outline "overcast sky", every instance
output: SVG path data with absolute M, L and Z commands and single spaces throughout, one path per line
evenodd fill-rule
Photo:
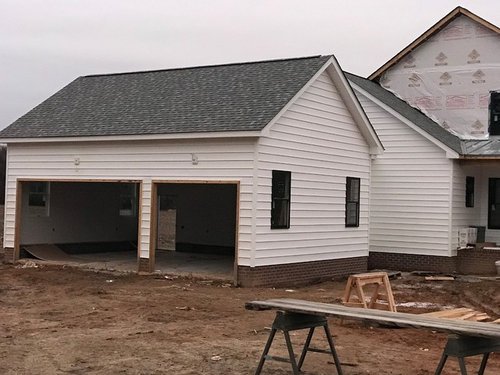
M 334 0 L 84 0 L 0 0 L 0 128 L 5 127 L 80 75 L 157 69 L 327 54 L 335 54 L 343 69 L 364 76 L 368 76 L 459 4 L 495 25 L 500 25 L 500 0 Z

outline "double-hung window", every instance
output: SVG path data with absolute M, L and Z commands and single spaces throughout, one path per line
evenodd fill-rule
M 359 227 L 360 198 L 360 179 L 353 177 L 346 177 L 346 192 L 345 215 L 345 227 Z
M 272 170 L 272 196 L 271 219 L 271 229 L 286 229 L 290 227 L 290 205 L 291 183 L 291 172 L 287 171 Z

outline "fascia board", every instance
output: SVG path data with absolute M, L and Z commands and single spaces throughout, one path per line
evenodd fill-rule
M 67 137 L 47 137 L 25 138 L 0 138 L 0 143 L 10 144 L 17 143 L 48 143 L 71 142 L 103 142 L 124 141 L 177 140 L 229 138 L 257 138 L 261 136 L 261 131 L 233 131 L 231 132 L 214 132 L 192 133 L 161 134 L 131 135 L 99 136 Z
M 339 92 L 351 115 L 354 119 L 365 139 L 370 147 L 370 154 L 374 155 L 381 154 L 384 149 L 383 145 L 354 92 L 349 82 L 340 67 L 337 61 L 332 57 L 331 64 L 328 68 L 327 71 Z

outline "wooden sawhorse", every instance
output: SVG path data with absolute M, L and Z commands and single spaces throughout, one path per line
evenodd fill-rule
M 473 356 L 482 354 L 483 356 L 479 370 L 477 374 L 479 375 L 483 375 L 485 370 L 490 353 L 500 351 L 500 339 L 473 337 L 466 337 L 455 335 L 451 335 L 444 349 L 443 354 L 436 370 L 435 375 L 440 375 L 445 365 L 448 356 L 457 357 L 459 364 L 461 375 L 467 375 L 467 372 L 465 364 L 465 357 Z
M 270 334 L 256 370 L 255 375 L 259 375 L 261 372 L 266 359 L 290 363 L 292 367 L 294 375 L 299 375 L 306 356 L 307 352 L 314 352 L 328 354 L 332 355 L 338 375 L 342 375 L 341 366 L 335 349 L 333 340 L 328 325 L 327 318 L 323 316 L 311 315 L 307 314 L 291 313 L 278 311 L 274 320 Z M 283 332 L 288 350 L 289 358 L 278 357 L 268 355 L 271 345 L 278 330 Z M 291 331 L 303 329 L 310 329 L 306 339 L 298 362 L 297 364 L 289 333 Z M 323 327 L 329 344 L 329 350 L 311 348 L 310 344 L 314 331 L 316 327 Z
M 391 287 L 387 273 L 383 272 L 375 272 L 371 273 L 354 274 L 349 276 L 342 302 L 345 306 L 387 310 L 394 312 L 396 312 L 396 307 Z M 367 285 L 372 285 L 374 288 L 369 301 L 367 301 L 363 287 Z M 384 301 L 388 304 L 384 304 L 376 301 Z

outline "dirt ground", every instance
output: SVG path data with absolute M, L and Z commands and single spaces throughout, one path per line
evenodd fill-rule
M 243 304 L 248 301 L 280 297 L 290 297 L 337 304 L 344 290 L 345 280 L 333 281 L 305 287 L 288 289 L 258 288 L 238 288 L 216 281 L 158 275 L 148 276 L 105 273 L 44 264 L 34 267 L 0 264 L 0 374 L 253 374 L 267 337 L 275 313 L 246 311 Z M 345 374 L 433 374 L 446 340 L 446 335 L 422 330 L 366 327 L 358 323 L 331 320 L 331 328 Z M 471 307 L 488 313 L 494 318 L 500 318 L 500 281 L 493 278 L 486 280 L 469 278 L 452 281 L 427 281 L 421 276 L 403 274 L 402 278 L 391 281 L 399 310 L 418 313 L 450 307 Z M 334 374 L 335 370 L 329 357 L 323 354 L 309 353 L 303 368 L 306 374 Z M 290 364 L 267 361 L 262 374 L 290 374 Z M 490 357 L 486 375 L 500 374 L 500 352 Z M 270 354 L 286 356 L 283 335 L 277 335 Z M 457 362 L 453 357 L 447 363 L 444 374 L 459 374 Z M 326 347 L 322 331 L 318 331 L 313 342 L 317 347 Z M 466 361 L 471 371 L 479 366 L 479 359 L 471 358 Z M 297 343 L 303 342 L 304 334 L 298 332 L 291 337 Z M 423 307 L 414 306 L 413 302 L 429 303 Z

